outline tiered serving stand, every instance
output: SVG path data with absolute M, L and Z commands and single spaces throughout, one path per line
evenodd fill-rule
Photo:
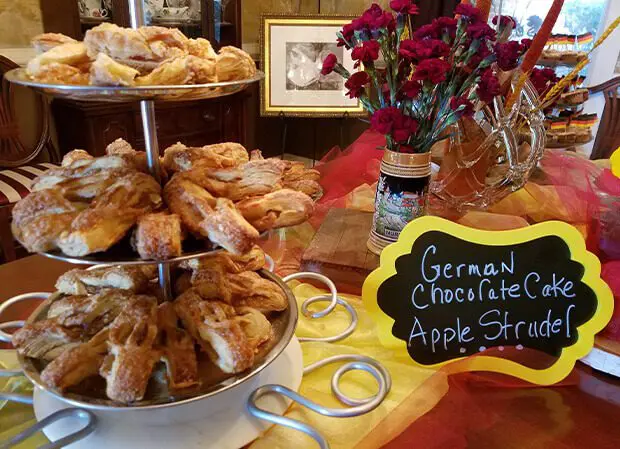
M 188 427 L 179 422 L 158 433 L 157 427 L 149 427 L 143 434 L 143 440 L 136 440 L 141 425 L 130 426 L 118 431 L 119 426 L 128 425 L 125 413 L 114 414 L 115 420 L 104 419 L 83 408 L 72 408 L 47 392 L 35 389 L 35 410 L 39 423 L 9 441 L 8 448 L 43 428 L 55 442 L 45 448 L 61 447 L 77 441 L 95 432 L 94 437 L 77 443 L 75 447 L 129 447 L 148 446 L 154 449 L 171 446 L 170 437 L 186 438 L 190 433 L 194 441 L 175 441 L 185 447 L 204 447 L 233 448 L 242 446 L 258 436 L 265 428 L 255 418 L 293 428 L 306 433 L 315 439 L 322 449 L 329 448 L 327 441 L 314 429 L 306 424 L 281 416 L 290 401 L 274 401 L 263 396 L 276 393 L 326 416 L 351 417 L 367 413 L 379 405 L 391 388 L 390 374 L 374 359 L 358 355 L 340 355 L 321 360 L 302 369 L 299 342 L 312 341 L 335 342 L 347 337 L 356 329 L 357 317 L 354 309 L 337 295 L 335 286 L 327 277 L 314 273 L 297 273 L 281 279 L 285 282 L 301 278 L 312 278 L 326 284 L 332 292 L 305 300 L 300 311 L 309 318 L 320 318 L 330 314 L 338 304 L 347 310 L 351 318 L 350 326 L 340 334 L 316 339 L 294 337 L 285 351 L 265 370 L 248 383 L 249 388 L 231 396 L 233 389 L 223 392 L 220 399 L 241 420 L 215 421 L 216 425 L 208 426 L 206 422 Z M 195 85 L 175 85 L 124 87 L 57 85 L 34 82 L 22 68 L 5 73 L 5 79 L 9 82 L 29 87 L 47 96 L 86 102 L 139 102 L 148 164 L 152 176 L 161 183 L 158 142 L 156 128 L 155 102 L 194 100 L 213 98 L 237 93 L 265 77 L 261 71 L 250 79 Z M 157 264 L 161 291 L 163 299 L 172 300 L 170 265 L 184 260 L 201 257 L 218 250 L 211 248 L 185 248 L 181 256 L 165 260 L 143 260 L 126 245 L 118 245 L 113 250 L 81 257 L 70 257 L 59 251 L 48 251 L 41 255 L 75 264 L 102 265 L 128 265 Z M 295 393 L 303 375 L 330 363 L 345 363 L 332 376 L 332 391 L 345 407 L 336 409 L 323 407 Z M 348 398 L 339 388 L 339 380 L 344 373 L 355 369 L 367 371 L 378 381 L 378 394 L 365 399 Z M 145 25 L 143 0 L 128 0 L 132 29 Z M 0 307 L 0 312 L 13 303 L 26 298 L 46 298 L 50 294 L 32 293 L 13 298 Z M 0 340 L 10 340 L 10 336 L 1 330 L 22 324 L 22 322 L 0 323 Z M 312 312 L 307 308 L 316 302 L 328 302 L 327 308 Z M 20 396 L 1 393 L 3 397 L 24 402 L 33 401 Z M 214 446 L 205 446 L 205 438 L 210 439 Z M 221 439 L 213 442 L 213 437 L 217 431 Z M 249 441 L 245 441 L 243 435 L 254 435 Z M 6 369 L 1 375 L 11 375 Z M 153 423 L 165 427 L 165 422 Z M 283 377 L 281 373 L 293 373 Z M 243 408 L 231 406 L 231 402 Z M 171 431 L 175 425 L 182 426 Z M 246 406 L 248 414 L 243 413 Z

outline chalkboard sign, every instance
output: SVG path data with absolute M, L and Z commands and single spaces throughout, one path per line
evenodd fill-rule
M 586 251 L 583 239 L 576 229 L 562 222 L 548 222 L 512 231 L 484 231 L 471 229 L 436 217 L 421 217 L 407 226 L 396 243 L 386 248 L 381 255 L 381 266 L 366 279 L 363 290 L 364 303 L 378 321 L 381 340 L 386 345 L 404 347 L 416 363 L 427 366 L 437 366 L 474 355 L 476 363 L 472 368 L 512 374 L 533 382 L 547 384 L 559 381 L 569 373 L 576 359 L 585 355 L 592 347 L 593 335 L 604 327 L 611 318 L 613 307 L 613 298 L 608 287 L 600 278 L 600 263 L 596 257 Z M 542 370 L 532 369 L 509 360 L 484 355 L 488 348 L 530 348 L 542 351 L 558 358 L 552 367 Z

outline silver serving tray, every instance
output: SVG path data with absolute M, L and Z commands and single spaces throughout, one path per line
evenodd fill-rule
M 24 68 L 17 68 L 4 73 L 4 78 L 12 83 L 29 87 L 43 94 L 59 98 L 81 101 L 120 102 L 126 102 L 142 100 L 167 101 L 187 101 L 212 98 L 234 94 L 246 89 L 248 85 L 264 78 L 264 73 L 258 70 L 253 77 L 246 79 L 205 84 L 183 85 L 170 85 L 119 87 L 86 85 L 51 84 L 34 81 L 28 76 Z
M 294 334 L 298 318 L 298 309 L 296 300 L 293 294 L 286 284 L 277 276 L 264 269 L 258 272 L 261 276 L 278 284 L 286 296 L 288 303 L 288 308 L 284 311 L 275 313 L 268 317 L 274 332 L 274 338 L 257 353 L 254 367 L 241 373 L 229 375 L 224 373 L 211 371 L 207 380 L 203 379 L 203 384 L 197 387 L 170 392 L 158 392 L 153 394 L 153 378 L 146 393 L 149 398 L 130 405 L 120 404 L 109 399 L 78 393 L 61 392 L 51 388 L 41 381 L 40 374 L 45 362 L 18 354 L 18 360 L 27 378 L 37 387 L 48 392 L 69 404 L 91 410 L 113 410 L 158 409 L 178 406 L 209 398 L 247 381 L 259 373 L 275 360 L 286 348 Z M 32 323 L 46 318 L 48 310 L 52 302 L 58 298 L 59 294 L 53 294 L 36 309 L 25 323 Z M 199 362 L 199 369 L 202 373 L 209 369 L 218 370 L 216 366 L 205 360 Z

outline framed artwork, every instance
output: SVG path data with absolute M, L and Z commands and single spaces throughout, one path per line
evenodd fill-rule
M 343 78 L 334 72 L 326 76 L 321 75 L 322 62 L 328 54 L 333 53 L 337 56 L 339 62 L 352 73 L 355 71 L 349 52 L 336 45 L 336 33 L 355 17 L 351 16 L 299 15 L 264 15 L 261 19 L 261 44 L 262 66 L 265 73 L 265 79 L 261 86 L 261 115 L 268 116 L 290 116 L 325 117 L 360 116 L 366 115 L 360 102 L 355 98 L 351 99 L 345 95 L 346 91 Z

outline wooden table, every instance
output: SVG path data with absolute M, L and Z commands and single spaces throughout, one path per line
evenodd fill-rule
M 481 374 L 459 374 L 451 377 L 449 390 L 436 407 L 413 423 L 401 434 L 386 445 L 384 449 L 423 448 L 428 449 L 496 449 L 528 448 L 562 449 L 590 447 L 599 449 L 618 448 L 620 443 L 620 380 L 594 372 L 585 365 L 578 364 L 572 375 L 560 386 L 543 388 L 533 387 L 505 378 Z M 0 302 L 20 293 L 32 291 L 52 291 L 56 277 L 72 266 L 38 256 L 33 256 L 0 266 Z M 28 312 L 25 308 L 1 319 L 23 319 Z

